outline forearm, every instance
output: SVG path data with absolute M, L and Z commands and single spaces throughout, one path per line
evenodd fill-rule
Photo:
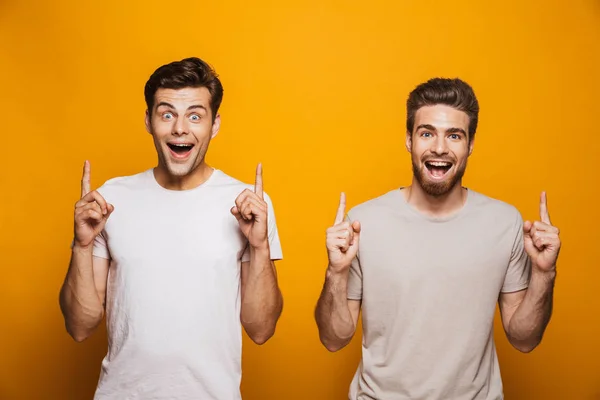
M 553 301 L 553 293 L 556 274 L 555 271 L 542 273 L 533 270 L 528 289 L 526 294 L 523 300 L 515 312 L 510 321 L 508 332 L 509 338 L 514 347 L 523 352 L 527 352 L 531 351 L 540 343 L 545 330 L 551 318 Z
M 349 343 L 356 329 L 355 323 L 349 309 L 347 296 L 348 280 L 349 270 L 339 273 L 331 271 L 328 267 L 325 283 L 315 311 L 315 317 L 318 327 L 321 341 L 326 348 L 331 351 L 336 351 L 342 348 Z
M 247 333 L 256 343 L 261 344 L 265 342 L 274 334 L 277 321 L 281 313 L 283 305 L 282 295 L 278 286 L 275 268 L 270 258 L 270 252 L 268 247 L 265 249 L 250 249 L 250 260 L 243 284 L 241 304 L 241 321 Z
M 102 320 L 104 313 L 104 307 L 98 294 L 94 280 L 92 248 L 81 248 L 76 245 L 73 247 L 71 259 L 68 271 L 60 293 L 60 305 L 65 321 L 66 328 L 70 335 L 77 341 L 81 341 L 89 336 Z

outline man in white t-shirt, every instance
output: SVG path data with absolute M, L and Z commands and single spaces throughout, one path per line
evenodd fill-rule
M 351 341 L 362 311 L 362 360 L 350 385 L 349 399 L 422 400 L 501 400 L 504 396 L 493 336 L 493 323 L 496 304 L 500 306 L 503 325 L 510 343 L 521 352 L 531 352 L 540 342 L 551 315 L 557 257 L 561 246 L 558 229 L 550 223 L 544 192 L 540 200 L 540 221 L 524 223 L 517 208 L 462 186 L 462 178 L 473 148 L 478 118 L 479 105 L 472 88 L 462 80 L 434 78 L 411 91 L 407 104 L 406 147 L 412 158 L 413 178 L 411 186 L 396 189 L 350 209 L 345 222 L 345 198 L 343 194 L 334 226 L 328 229 L 326 243 L 329 259 L 325 283 L 316 310 L 316 318 L 322 343 L 331 351 L 337 351 Z
M 60 295 L 60 304 L 69 334 L 78 342 L 90 336 L 107 314 L 108 352 L 103 362 L 95 400 L 119 399 L 240 399 L 242 326 L 253 341 L 261 345 L 273 335 L 283 304 L 273 260 L 282 259 L 282 253 L 271 201 L 263 191 L 262 166 L 258 165 L 254 187 L 245 184 L 206 164 L 205 157 L 210 141 L 219 132 L 220 118 L 218 112 L 223 93 L 222 85 L 213 69 L 199 58 L 189 58 L 162 66 L 155 71 L 145 86 L 146 126 L 154 141 L 158 156 L 158 166 L 136 175 L 111 179 L 96 191 L 90 190 L 90 165 L 86 160 L 82 181 L 82 198 L 75 205 L 75 234 L 70 265 Z

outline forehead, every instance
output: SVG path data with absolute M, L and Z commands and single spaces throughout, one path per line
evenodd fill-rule
M 463 111 L 458 110 L 450 106 L 437 104 L 439 105 L 427 106 L 420 107 L 415 114 L 415 128 L 423 124 L 431 125 L 437 128 L 445 129 L 446 128 L 461 128 L 468 132 L 469 119 L 468 115 Z
M 172 105 L 176 108 L 187 108 L 193 105 L 199 105 L 203 106 L 208 110 L 210 110 L 210 102 L 211 98 L 210 93 L 206 87 L 185 87 L 187 88 L 174 89 L 159 88 L 156 92 L 154 97 L 155 101 L 155 108 L 163 101 Z

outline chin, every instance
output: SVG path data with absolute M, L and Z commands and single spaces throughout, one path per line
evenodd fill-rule
M 165 159 L 166 171 L 171 177 L 181 178 L 190 175 L 201 164 L 201 160 L 197 162 L 198 158 L 192 155 L 186 160 L 174 160 L 168 155 L 170 154 L 165 154 Z
M 421 186 L 426 193 L 431 196 L 435 197 L 439 197 L 443 196 L 447 194 L 452 190 L 455 185 L 451 184 L 451 182 L 423 182 Z
M 427 171 L 423 170 L 417 175 L 416 174 L 417 180 L 424 191 L 424 192 L 431 196 L 436 197 L 440 197 L 445 195 L 449 193 L 460 181 L 460 177 L 455 174 L 447 177 L 443 180 L 439 181 L 440 180 L 435 181 L 430 179 L 427 175 Z
M 190 166 L 184 165 L 168 165 L 167 172 L 168 170 L 169 176 L 170 175 L 174 177 L 184 177 L 190 174 L 193 170 L 194 169 Z

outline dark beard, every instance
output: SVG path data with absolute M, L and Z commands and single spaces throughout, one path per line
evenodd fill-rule
M 435 183 L 427 180 L 424 177 L 426 166 L 423 171 L 420 170 L 416 162 L 412 159 L 413 174 L 419 184 L 428 195 L 435 197 L 440 197 L 450 192 L 461 180 L 466 170 L 467 161 L 461 166 L 459 166 L 455 175 L 450 180 Z

